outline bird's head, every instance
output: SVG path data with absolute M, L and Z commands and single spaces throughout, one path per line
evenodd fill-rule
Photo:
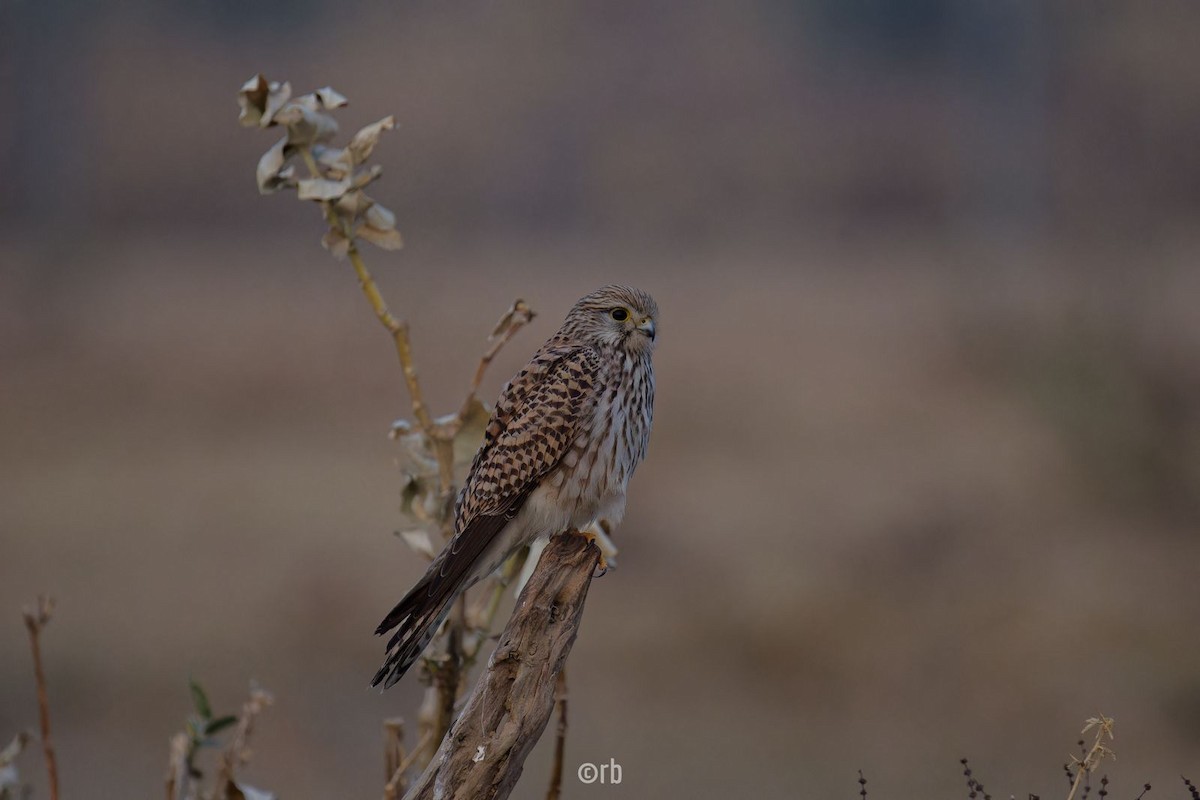
M 611 285 L 600 288 L 580 299 L 568 314 L 562 330 L 574 338 L 603 346 L 621 349 L 632 354 L 650 353 L 655 345 L 658 308 L 654 300 L 648 293 L 632 287 L 617 285 Z

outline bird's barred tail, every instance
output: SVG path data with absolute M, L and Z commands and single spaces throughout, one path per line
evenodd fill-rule
M 370 685 L 377 686 L 382 682 L 385 690 L 399 681 L 432 639 L 461 590 L 463 581 L 440 576 L 436 561 L 426 574 L 382 621 L 375 631 L 376 635 L 382 635 L 399 626 L 389 641 L 386 660 L 374 676 Z

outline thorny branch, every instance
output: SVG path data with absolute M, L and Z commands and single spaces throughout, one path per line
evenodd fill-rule
M 54 606 L 53 598 L 40 596 L 35 607 L 27 607 L 23 609 L 24 620 L 29 636 L 34 666 L 37 691 L 42 746 L 48 775 L 49 795 L 51 800 L 58 800 L 59 794 L 56 757 L 51 737 L 48 692 L 40 650 L 40 635 L 52 617 Z

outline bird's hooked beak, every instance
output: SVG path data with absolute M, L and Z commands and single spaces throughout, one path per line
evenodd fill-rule
M 654 319 L 646 317 L 640 323 L 637 327 L 637 329 L 648 336 L 651 341 L 655 340 L 656 331 Z

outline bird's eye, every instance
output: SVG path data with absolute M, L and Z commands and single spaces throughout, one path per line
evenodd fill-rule
M 626 308 L 618 307 L 610 310 L 610 315 L 615 321 L 622 322 L 628 319 L 629 314 Z

